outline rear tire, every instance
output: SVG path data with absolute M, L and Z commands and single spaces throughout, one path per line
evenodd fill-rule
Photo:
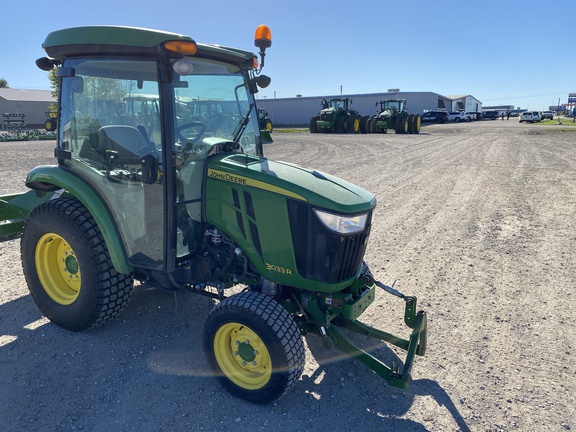
M 411 113 L 407 117 L 407 133 L 411 134 L 413 133 L 413 129 L 414 117 Z
M 50 132 L 55 131 L 57 127 L 57 123 L 56 120 L 52 119 L 47 119 L 45 122 L 44 126 L 46 131 Z
M 360 120 L 360 133 L 365 134 L 369 132 L 367 127 L 367 123 L 370 117 L 368 116 L 361 116 L 359 122 Z
M 42 313 L 53 323 L 72 331 L 82 331 L 101 325 L 117 316 L 127 305 L 133 285 L 133 274 L 121 274 L 114 269 L 105 242 L 98 226 L 88 210 L 74 196 L 52 200 L 41 204 L 30 213 L 24 225 L 21 243 L 21 258 L 25 277 L 31 294 Z
M 413 115 L 413 120 L 412 133 L 417 134 L 419 134 L 421 129 L 421 119 L 420 115 L 416 114 L 417 115 Z
M 298 328 L 294 320 L 280 304 L 265 295 L 255 292 L 243 292 L 225 299 L 211 311 L 205 322 L 203 334 L 203 346 L 207 360 L 219 383 L 228 391 L 235 396 L 253 403 L 260 404 L 270 403 L 282 397 L 298 382 L 303 370 L 305 359 L 304 345 Z
M 350 133 L 352 134 L 359 133 L 360 129 L 360 120 L 358 116 L 350 115 L 345 118 L 347 119 L 346 120 L 345 125 L 346 133 Z
M 395 130 L 396 134 L 406 134 L 408 131 L 408 122 L 407 115 L 399 120 L 398 124 Z
M 369 117 L 366 121 L 366 133 L 374 133 L 373 128 L 373 123 L 374 119 L 371 117 Z

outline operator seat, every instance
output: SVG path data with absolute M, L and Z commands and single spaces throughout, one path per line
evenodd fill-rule
M 108 158 L 107 154 L 110 150 L 116 153 L 117 163 L 125 165 L 140 165 L 142 157 L 149 154 L 158 157 L 159 153 L 154 143 L 150 142 L 145 135 L 142 134 L 140 130 L 133 126 L 121 125 L 107 125 L 99 128 L 97 132 L 88 136 L 85 140 L 80 151 L 79 156 L 93 161 L 104 166 L 107 164 Z

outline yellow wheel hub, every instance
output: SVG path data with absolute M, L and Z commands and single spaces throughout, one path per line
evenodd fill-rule
M 250 390 L 256 390 L 265 386 L 270 379 L 272 371 L 272 365 L 269 353 L 264 343 L 256 333 L 248 327 L 238 323 L 229 323 L 220 327 L 214 337 L 214 353 L 219 366 L 227 377 L 238 386 Z
M 40 238 L 37 244 L 35 252 L 35 258 L 36 268 L 40 282 L 48 295 L 56 302 L 62 305 L 69 305 L 75 301 L 79 295 L 81 284 L 81 275 L 79 265 L 73 250 L 63 238 L 57 234 L 51 233 L 47 233 Z

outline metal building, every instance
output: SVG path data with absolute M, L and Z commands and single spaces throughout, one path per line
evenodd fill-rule
M 321 111 L 321 103 L 323 99 L 340 98 L 352 98 L 351 108 L 358 111 L 362 115 L 373 115 L 377 113 L 377 101 L 388 99 L 405 99 L 407 103 L 407 111 L 412 114 L 421 114 L 427 111 L 435 110 L 458 111 L 481 111 L 481 102 L 469 95 L 451 96 L 445 96 L 432 92 L 393 92 L 379 93 L 306 97 L 263 99 L 257 99 L 258 106 L 266 110 L 271 120 L 275 126 L 307 126 L 311 117 Z
M 5 88 L 0 88 L 0 115 L 7 114 L 20 114 L 29 128 L 34 128 L 43 127 L 47 117 L 47 113 L 50 105 L 57 103 L 56 99 L 52 97 L 51 91 L 47 90 L 32 90 Z M 5 119 L 10 117 L 0 116 L 0 127 L 6 129 Z

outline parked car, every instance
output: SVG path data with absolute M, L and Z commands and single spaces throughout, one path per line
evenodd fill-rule
M 426 112 L 421 115 L 421 122 L 426 122 L 439 123 L 443 124 L 449 121 L 449 117 L 447 112 L 445 111 L 428 111 L 430 112 Z
M 541 121 L 541 117 L 540 112 L 536 111 L 524 111 L 520 116 L 519 122 L 521 123 L 524 122 L 528 122 L 532 123 Z
M 469 121 L 476 121 L 478 119 L 477 114 L 476 112 L 465 112 L 465 114 L 469 119 Z
M 463 112 L 449 112 L 449 120 L 452 121 L 457 122 L 466 121 L 470 121 L 470 118 Z
M 482 114 L 483 119 L 490 119 L 495 120 L 499 118 L 500 117 L 500 113 L 499 112 L 494 110 L 489 110 L 491 111 L 484 111 Z
M 553 111 L 543 111 L 541 114 L 541 120 L 548 119 L 553 120 L 554 116 L 554 115 Z

